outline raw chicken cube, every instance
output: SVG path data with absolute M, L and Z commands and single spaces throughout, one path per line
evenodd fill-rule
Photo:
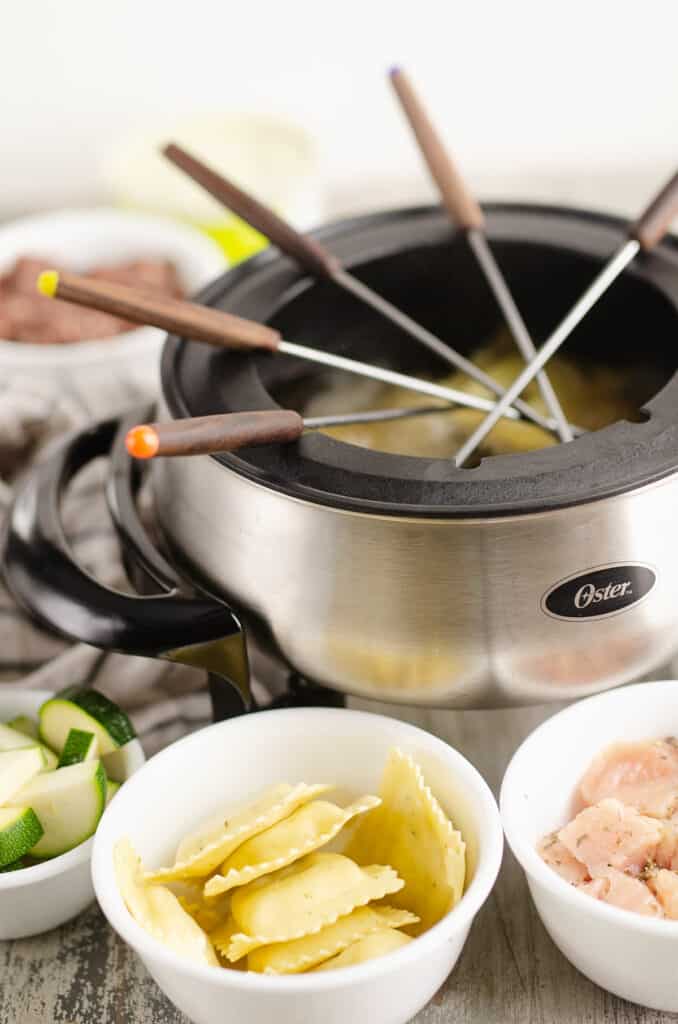
M 651 874 L 648 879 L 648 884 L 660 903 L 667 918 L 678 920 L 678 873 L 669 870 L 661 869 L 655 873 Z
M 647 884 L 638 878 L 633 877 L 611 868 L 603 880 L 609 882 L 609 887 L 602 898 L 608 904 L 646 916 L 660 917 L 664 915 L 662 907 Z
M 602 900 L 609 890 L 610 886 L 609 879 L 601 877 L 581 884 L 577 886 L 578 890 L 597 899 Z
M 652 741 L 614 744 L 599 754 L 592 763 L 580 784 L 579 794 L 582 806 L 590 806 L 605 798 L 615 798 L 647 815 L 668 819 L 678 808 L 678 745 L 672 739 Z
M 657 848 L 662 838 L 662 826 L 654 819 L 640 815 L 635 809 L 625 806 L 618 800 L 608 799 L 584 810 L 558 833 L 558 838 L 574 857 L 585 865 L 592 877 L 608 875 L 610 868 L 640 874 L 647 862 L 653 859 Z
M 668 822 L 663 825 L 663 834 L 654 858 L 659 867 L 674 871 L 678 871 L 678 825 L 674 822 Z
M 584 864 L 577 860 L 558 838 L 557 834 L 553 833 L 542 840 L 538 846 L 538 851 L 543 860 L 569 883 L 575 885 L 583 882 L 589 877 L 587 869 Z

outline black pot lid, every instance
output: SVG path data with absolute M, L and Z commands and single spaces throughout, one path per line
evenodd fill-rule
M 678 242 L 670 238 L 653 253 L 639 257 L 612 286 L 566 344 L 565 349 L 594 352 L 613 366 L 627 359 L 637 366 L 641 352 L 660 367 L 667 383 L 643 408 L 644 422 L 621 421 L 568 443 L 525 454 L 487 457 L 475 468 L 456 468 L 452 460 L 395 455 L 362 448 L 311 432 L 296 443 L 252 448 L 212 457 L 230 470 L 301 499 L 364 512 L 435 517 L 521 514 L 600 499 L 648 484 L 676 470 L 678 458 Z M 500 321 L 498 311 L 466 243 L 439 208 L 424 207 L 377 214 L 332 225 L 316 233 L 354 273 L 463 352 L 487 338 Z M 273 248 L 227 272 L 202 293 L 199 300 L 237 314 L 274 324 L 289 340 L 418 372 L 433 370 L 432 357 L 408 337 L 330 282 L 314 282 Z M 486 206 L 488 236 L 537 344 L 542 342 L 624 238 L 623 221 L 582 211 L 527 205 L 495 204 Z M 231 353 L 170 336 L 162 360 L 163 391 L 170 413 L 176 417 L 279 407 L 272 394 L 293 381 L 320 372 L 318 367 L 281 355 Z

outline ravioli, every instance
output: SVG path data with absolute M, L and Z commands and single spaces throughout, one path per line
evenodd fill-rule
M 289 866 L 238 889 L 233 893 L 231 905 L 233 916 L 241 931 L 234 935 L 227 953 L 228 958 L 233 961 L 261 946 L 288 941 L 317 932 L 358 907 L 402 889 L 403 882 L 391 867 L 373 864 L 362 868 L 342 854 L 317 852 L 309 855 Z
M 146 880 L 157 882 L 208 876 L 239 846 L 253 836 L 269 828 L 331 787 L 327 785 L 308 785 L 301 783 L 294 786 L 283 784 L 273 787 L 252 803 L 246 805 L 229 816 L 214 816 L 193 833 L 186 837 L 179 846 L 174 866 L 147 873 Z
M 188 960 L 218 967 L 273 975 L 298 974 L 359 964 L 402 947 L 435 923 L 461 898 L 465 885 L 466 856 L 464 840 L 445 815 L 411 756 L 392 748 L 386 762 L 380 796 L 364 795 L 344 807 L 318 797 L 330 789 L 330 785 L 275 784 L 253 801 L 230 812 L 214 815 L 179 842 L 174 865 L 146 873 L 129 840 L 122 840 L 115 846 L 114 859 L 119 888 L 132 915 L 151 936 Z
M 189 859 L 209 845 L 220 836 L 226 819 L 222 811 L 213 815 L 205 821 L 195 830 L 184 837 L 178 845 L 175 858 L 176 862 L 182 862 Z M 279 800 L 288 795 L 293 787 L 287 783 L 279 783 L 271 786 L 262 792 L 256 799 L 245 804 L 237 804 L 228 816 L 228 824 L 235 824 L 240 817 L 248 818 L 251 814 L 256 817 L 261 813 L 266 813 L 270 806 L 277 804 Z
M 413 941 L 411 937 L 399 931 L 389 928 L 385 928 L 361 939 L 351 945 L 341 953 L 315 967 L 314 971 L 330 970 L 352 966 L 383 956 L 404 946 Z
M 228 918 L 230 911 L 230 894 L 224 894 L 218 898 L 207 901 L 204 895 L 204 886 L 201 879 L 192 879 L 184 881 L 169 882 L 168 887 L 177 897 L 184 910 L 208 933 L 215 929 Z
M 206 882 L 204 893 L 206 897 L 212 897 L 271 873 L 296 861 L 330 842 L 350 820 L 379 806 L 380 798 L 372 796 L 364 796 L 344 809 L 327 801 L 314 801 L 300 808 L 286 818 L 240 845 L 222 865 L 220 874 L 215 875 Z
M 156 939 L 183 957 L 197 963 L 218 966 L 219 962 L 209 939 L 203 930 L 182 907 L 178 899 L 167 887 L 160 885 L 148 885 L 144 880 L 142 864 L 129 839 L 121 839 L 116 845 L 114 851 L 114 863 L 117 882 L 127 908 L 139 925 Z
M 404 886 L 393 901 L 394 905 L 411 911 L 421 919 L 415 933 L 420 934 L 439 921 L 459 900 L 463 893 L 466 869 L 465 844 L 460 833 L 456 831 L 426 784 L 421 770 L 412 758 L 396 747 L 390 751 L 381 786 L 382 805 L 359 823 L 355 833 L 344 853 L 360 864 L 389 863 L 404 881 Z
M 233 936 L 239 932 L 239 927 L 230 913 L 226 920 L 211 932 L 209 938 L 218 953 L 227 959 Z M 235 959 L 242 959 L 243 954 Z
M 387 906 L 362 906 L 317 932 L 298 939 L 257 948 L 249 954 L 247 964 L 249 971 L 271 974 L 292 974 L 304 972 L 340 953 L 345 949 L 368 935 L 389 928 L 393 929 L 417 923 L 419 918 L 407 911 Z

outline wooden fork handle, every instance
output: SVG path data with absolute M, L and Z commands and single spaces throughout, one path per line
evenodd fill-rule
M 215 198 L 261 233 L 305 270 L 316 277 L 332 277 L 340 267 L 339 261 L 316 241 L 300 233 L 273 211 L 251 195 L 176 144 L 170 143 L 163 150 L 164 155 Z
M 131 429 L 127 436 L 127 449 L 132 456 L 143 459 L 164 456 L 182 456 L 231 452 L 247 446 L 290 442 L 299 438 L 304 430 L 304 422 L 301 416 L 293 410 L 251 411 L 181 419 L 172 421 L 140 425 Z
M 280 333 L 262 324 L 228 314 L 220 310 L 187 301 L 148 292 L 111 282 L 88 278 L 66 272 L 60 272 L 54 275 L 53 297 L 106 312 L 138 324 L 155 326 L 164 330 L 221 347 L 240 349 L 261 348 L 276 350 L 280 341 Z M 41 278 L 49 277 L 51 272 Z
M 468 189 L 459 171 L 451 158 L 408 77 L 401 69 L 395 68 L 390 71 L 390 80 L 417 141 L 421 152 L 440 194 L 442 202 L 452 219 L 464 229 L 484 229 L 484 216 L 480 206 Z
M 657 195 L 653 199 L 629 231 L 629 235 L 638 241 L 644 251 L 649 251 L 660 242 L 669 229 L 673 220 L 678 214 L 678 172 L 676 172 Z

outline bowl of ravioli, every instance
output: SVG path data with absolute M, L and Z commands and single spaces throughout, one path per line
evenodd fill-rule
M 525 872 L 535 906 L 554 943 L 578 970 L 603 988 L 623 998 L 659 1011 L 678 1012 L 676 965 L 678 951 L 678 680 L 638 684 L 586 699 L 551 717 L 525 740 L 512 759 L 501 787 L 501 810 L 507 841 Z
M 426 732 L 390 718 L 343 708 L 278 709 L 219 723 L 182 740 L 156 756 L 122 789 L 96 834 L 92 873 L 98 901 L 112 926 L 137 953 L 166 996 L 196 1024 L 216 1024 L 224 1019 L 335 1024 L 369 1017 L 371 1024 L 405 1024 L 429 1001 L 454 968 L 474 918 L 493 887 L 501 862 L 503 839 L 496 802 L 480 774 L 460 753 Z

